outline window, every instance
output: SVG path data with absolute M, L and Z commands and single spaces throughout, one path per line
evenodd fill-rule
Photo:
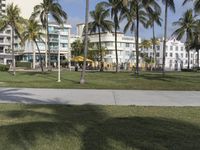
M 181 58 L 183 58 L 183 53 L 181 53 Z
M 188 54 L 186 53 L 185 57 L 188 58 Z
M 168 46 L 166 44 L 166 51 L 168 51 Z
M 156 53 L 156 57 L 160 57 L 160 53 Z
M 170 50 L 172 51 L 173 50 L 173 46 L 170 46 Z
M 168 53 L 166 53 L 165 56 L 168 57 Z
M 191 54 L 191 58 L 193 58 L 193 54 Z
M 178 53 L 174 54 L 176 55 L 176 59 L 180 58 L 179 57 Z
M 188 61 L 186 59 L 185 64 L 188 64 Z
M 183 47 L 181 47 L 181 51 L 183 51 Z
M 160 50 L 160 46 L 157 46 L 157 50 L 159 51 Z
M 178 45 L 177 47 L 176 45 L 176 51 L 180 50 L 179 49 Z
M 170 57 L 173 57 L 173 53 L 170 53 Z
M 130 44 L 128 43 L 126 43 L 126 47 L 130 47 Z

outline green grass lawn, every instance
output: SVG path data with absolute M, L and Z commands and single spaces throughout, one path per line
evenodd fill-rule
M 84 85 L 79 85 L 80 76 L 80 72 L 71 72 L 63 71 L 61 74 L 61 78 L 62 82 L 57 84 L 57 72 L 52 72 L 43 74 L 36 72 L 17 72 L 17 76 L 13 76 L 9 73 L 5 72 L 0 72 L 0 87 L 27 87 L 40 88 L 38 87 L 45 88 L 68 88 L 72 89 L 76 88 L 80 89 L 84 88 L 85 89 L 121 89 L 152 90 L 200 90 L 200 73 L 187 73 L 175 72 L 167 73 L 165 77 L 163 78 L 161 73 L 152 73 L 142 72 L 139 78 L 135 78 L 133 74 L 129 72 L 124 73 L 120 73 L 104 72 L 103 73 L 97 72 L 88 72 L 86 75 L 86 79 L 87 83 Z
M 33 105 L 11 104 L 0 104 L 0 150 L 200 150 L 200 120 L 199 116 L 200 112 L 200 107 L 147 107 L 125 106 L 76 106 L 54 105 Z

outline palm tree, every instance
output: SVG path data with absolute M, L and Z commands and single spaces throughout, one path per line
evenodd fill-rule
M 22 34 L 23 39 L 23 43 L 25 43 L 27 41 L 31 42 L 33 46 L 34 43 L 35 43 L 40 56 L 40 65 L 42 72 L 44 71 L 43 66 L 42 58 L 41 54 L 37 41 L 42 41 L 41 36 L 45 36 L 44 35 L 41 31 L 42 31 L 42 27 L 39 25 L 37 21 L 31 19 L 29 20 L 28 20 L 25 31 Z M 35 61 L 35 50 L 33 49 L 33 61 Z M 31 47 L 33 48 L 35 47 Z
M 105 10 L 105 9 L 101 4 L 97 4 L 95 8 L 95 10 L 90 12 L 90 15 L 93 21 L 89 23 L 89 29 L 91 33 L 97 31 L 99 35 L 99 43 L 100 59 L 100 71 L 103 71 L 104 66 L 103 65 L 103 56 L 101 42 L 101 31 L 106 32 L 104 31 L 108 31 L 111 32 L 113 27 L 114 26 L 112 21 L 108 20 L 107 19 L 109 15 L 110 15 L 109 10 Z
M 174 31 L 173 35 L 179 40 L 183 38 L 185 34 L 186 36 L 186 50 L 188 54 L 188 70 L 190 67 L 190 55 L 189 50 L 190 52 L 189 44 L 191 39 L 193 39 L 193 31 L 197 25 L 197 22 L 196 17 L 198 16 L 193 15 L 193 11 L 194 10 L 190 9 L 188 10 L 187 10 L 179 20 L 173 23 L 174 26 L 178 26 L 179 27 L 178 29 Z
M 85 38 L 84 43 L 85 41 L 84 54 L 84 59 L 83 68 L 81 73 L 80 84 L 84 84 L 85 83 L 85 79 L 86 65 L 87 52 L 88 48 L 88 27 L 89 13 L 89 0 L 86 0 L 86 8 L 85 23 Z
M 194 8 L 195 12 L 200 13 L 200 0 L 184 0 L 183 5 L 184 5 L 188 2 L 193 1 L 194 3 Z
M 15 32 L 20 39 L 21 39 L 20 31 L 23 23 L 24 23 L 24 19 L 20 16 L 20 8 L 16 5 L 15 5 L 12 3 L 8 5 L 6 9 L 7 14 L 6 15 L 2 14 L 1 13 L 0 20 L 0 29 L 2 30 L 9 26 L 12 28 L 12 38 L 11 36 L 12 42 L 11 41 L 12 49 L 12 61 L 13 75 L 17 74 L 16 73 L 15 63 L 14 46 L 14 40 Z
M 114 22 L 114 26 L 115 42 L 115 46 L 116 62 L 116 72 L 120 71 L 119 70 L 118 68 L 119 66 L 118 61 L 118 57 L 117 42 L 117 31 L 120 27 L 119 26 L 119 14 L 121 10 L 122 12 L 122 1 L 120 0 L 108 0 L 108 2 L 101 2 L 100 5 L 102 5 L 106 7 L 111 13 L 111 18 L 113 18 Z
M 61 5 L 58 2 L 58 0 L 43 0 L 43 2 L 38 5 L 37 4 L 34 8 L 34 12 L 32 14 L 31 18 L 34 19 L 37 17 L 40 17 L 40 20 L 43 26 L 46 30 L 46 39 L 45 43 L 46 47 L 45 65 L 47 68 L 47 50 L 48 52 L 49 59 L 48 61 L 48 65 L 50 68 L 50 62 L 51 58 L 50 53 L 49 36 L 49 28 L 48 30 L 49 22 L 49 14 L 58 24 L 63 25 L 65 19 L 66 21 L 67 19 L 67 13 L 63 10 Z
M 162 72 L 164 76 L 165 72 L 165 66 L 166 52 L 166 47 L 167 33 L 167 23 L 168 13 L 168 9 L 169 7 L 172 11 L 173 12 L 175 13 L 175 7 L 174 0 L 162 0 L 162 1 L 165 6 L 165 12 L 164 27 L 164 34 L 163 49 L 163 61 Z
M 127 0 L 123 0 L 123 2 L 127 7 L 128 3 L 130 5 L 130 9 L 133 9 L 135 11 L 136 27 L 136 70 L 135 72 L 137 76 L 139 73 L 139 25 L 141 22 L 144 26 L 145 23 L 141 20 L 144 20 L 140 18 L 143 17 L 144 17 L 146 13 L 150 13 L 155 12 L 160 13 L 161 11 L 161 9 L 157 2 L 154 0 L 129 0 L 131 1 Z M 142 12 L 147 12 L 145 13 L 140 13 Z
M 151 12 L 153 13 L 149 13 L 149 21 L 147 23 L 147 27 L 151 27 L 153 32 L 152 31 L 153 35 L 153 36 L 151 40 L 153 46 L 154 56 L 154 67 L 155 69 L 157 64 L 156 57 L 156 44 L 158 43 L 156 38 L 155 35 L 155 24 L 158 24 L 156 25 L 161 26 L 161 22 L 162 20 L 160 16 L 160 13 L 156 12 Z

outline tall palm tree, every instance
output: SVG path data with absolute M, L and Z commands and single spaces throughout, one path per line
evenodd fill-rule
M 141 22 L 143 25 L 143 23 L 140 18 L 144 16 L 144 14 L 140 14 L 142 10 L 143 11 L 147 13 L 157 12 L 160 13 L 161 11 L 161 9 L 158 3 L 154 0 L 122 0 L 123 4 L 126 6 L 131 4 L 131 5 L 130 9 L 134 9 L 135 10 L 136 24 L 136 70 L 135 72 L 137 76 L 139 73 L 139 26 Z
M 89 0 L 86 0 L 86 7 L 85 22 L 85 38 L 84 43 L 85 41 L 84 53 L 84 57 L 83 68 L 81 73 L 80 84 L 84 84 L 85 83 L 85 79 L 86 65 L 87 52 L 88 48 L 88 27 L 89 13 Z
M 168 9 L 169 7 L 172 11 L 173 12 L 175 13 L 175 7 L 174 0 L 162 0 L 162 1 L 165 6 L 165 10 L 164 25 L 164 34 L 163 49 L 163 61 L 162 66 L 163 64 L 162 69 L 163 76 L 165 73 L 165 65 L 166 53 L 166 49 L 167 35 L 167 23 L 168 13 Z
M 39 46 L 38 47 L 38 42 L 36 41 L 42 41 L 42 36 L 44 36 L 44 34 L 40 31 L 42 31 L 42 27 L 39 25 L 37 21 L 31 19 L 30 18 L 27 22 L 26 28 L 24 32 L 22 34 L 23 39 L 23 43 L 27 42 L 25 41 L 32 42 L 32 45 L 35 44 L 39 53 L 40 59 L 40 65 L 42 72 L 44 71 L 43 66 L 42 58 Z M 35 55 L 35 50 L 33 48 L 33 55 Z M 35 56 L 33 57 L 35 60 Z
M 115 42 L 115 47 L 116 63 L 116 72 L 120 71 L 119 70 L 118 68 L 119 66 L 118 61 L 118 57 L 117 42 L 117 32 L 120 27 L 119 26 L 119 14 L 122 9 L 122 1 L 120 0 L 108 0 L 108 2 L 101 2 L 100 5 L 102 5 L 109 9 L 109 10 L 111 13 L 111 18 L 113 18 L 114 22 L 114 26 Z
M 16 73 L 15 62 L 14 45 L 14 40 L 15 32 L 20 39 L 21 39 L 20 31 L 21 31 L 22 24 L 24 24 L 24 20 L 20 15 L 21 11 L 20 13 L 20 8 L 16 5 L 15 5 L 12 3 L 8 5 L 6 9 L 7 14 L 6 15 L 2 14 L 1 13 L 0 20 L 0 29 L 2 30 L 9 26 L 12 28 L 12 33 L 11 37 L 12 41 L 11 43 L 12 47 L 12 61 L 13 75 L 17 74 Z
M 103 56 L 101 42 L 101 31 L 103 32 L 107 31 L 111 32 L 113 28 L 114 25 L 113 22 L 107 19 L 110 15 L 109 10 L 106 10 L 101 4 L 97 4 L 95 8 L 95 10 L 90 12 L 90 15 L 93 21 L 89 23 L 89 28 L 90 32 L 95 32 L 97 31 L 99 35 L 99 43 L 100 59 L 100 71 L 103 71 L 104 66 L 103 65 Z
M 124 12 L 123 10 L 120 16 L 120 20 L 122 20 L 126 19 L 127 21 L 126 25 L 125 23 L 124 32 L 126 33 L 129 29 L 133 35 L 135 39 L 135 43 L 137 43 L 136 38 L 137 40 L 136 31 L 136 10 L 135 3 L 133 2 L 129 2 L 126 9 L 124 9 Z M 139 16 L 140 22 L 141 23 L 144 25 L 142 26 L 146 26 L 147 19 L 146 15 L 147 16 L 146 12 L 145 11 L 140 9 L 139 11 L 140 17 Z
M 161 26 L 161 22 L 162 20 L 160 16 L 160 13 L 156 12 L 152 12 L 150 13 L 149 14 L 149 21 L 147 23 L 147 27 L 151 27 L 153 32 L 152 31 L 153 35 L 152 39 L 151 41 L 153 46 L 154 58 L 154 67 L 155 69 L 157 64 L 156 57 L 156 48 L 157 40 L 155 34 L 155 24 L 158 24 L 156 25 Z
M 193 39 L 193 31 L 197 25 L 198 21 L 196 19 L 197 15 L 196 17 L 193 13 L 193 11 L 194 10 L 190 9 L 188 10 L 187 10 L 179 20 L 173 23 L 174 26 L 178 26 L 178 29 L 174 31 L 173 35 L 179 40 L 183 38 L 185 34 L 186 36 L 186 50 L 188 54 L 188 70 L 190 67 L 190 57 L 189 53 L 190 51 L 189 44 L 191 39 Z
M 47 68 L 47 50 L 48 52 L 48 57 L 49 57 L 48 61 L 48 65 L 50 68 L 50 63 L 51 58 L 50 53 L 49 36 L 49 28 L 48 30 L 49 22 L 49 16 L 51 16 L 58 24 L 63 25 L 64 21 L 67 20 L 67 13 L 63 10 L 61 5 L 58 2 L 58 0 L 43 0 L 43 2 L 38 5 L 37 4 L 34 8 L 34 11 L 31 18 L 34 19 L 37 17 L 39 17 L 43 26 L 44 29 L 45 27 L 46 33 L 46 39 L 45 43 L 46 47 L 46 55 L 45 64 Z

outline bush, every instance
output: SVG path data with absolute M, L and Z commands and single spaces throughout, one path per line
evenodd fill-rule
M 0 71 L 4 71 L 5 72 L 9 70 L 9 66 L 7 65 L 0 64 Z
M 29 62 L 16 62 L 16 67 L 20 67 L 31 68 L 31 63 Z

